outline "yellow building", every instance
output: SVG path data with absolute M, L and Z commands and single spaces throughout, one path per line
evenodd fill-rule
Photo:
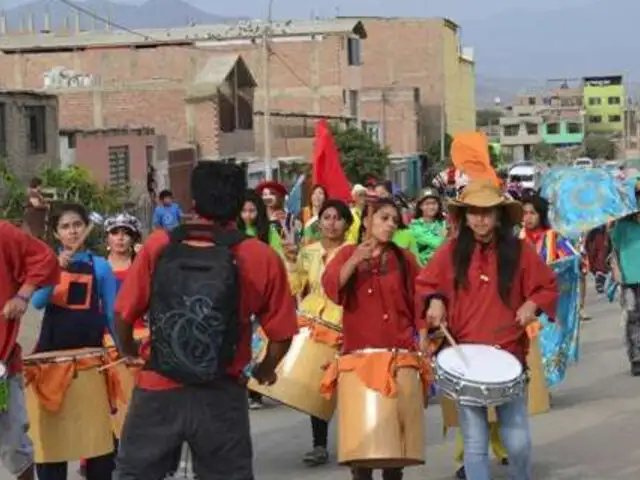
M 583 79 L 584 87 L 584 100 L 586 133 L 616 133 L 624 131 L 625 93 L 625 89 L 622 75 L 614 76 L 592 77 L 586 77 Z

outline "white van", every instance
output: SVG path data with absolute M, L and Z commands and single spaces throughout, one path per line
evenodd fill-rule
M 530 189 L 535 190 L 539 187 L 542 171 L 536 164 L 529 162 L 523 162 L 512 165 L 509 169 L 508 174 L 508 184 L 519 184 L 524 189 Z

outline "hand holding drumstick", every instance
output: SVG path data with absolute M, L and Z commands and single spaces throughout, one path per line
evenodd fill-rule
M 444 303 L 441 299 L 434 298 L 429 302 L 429 307 L 426 314 L 427 320 L 430 324 L 432 326 L 440 329 L 445 336 L 447 340 L 455 350 L 460 359 L 467 368 L 470 368 L 470 363 L 467 357 L 464 353 L 447 328 L 446 319 L 446 307 Z

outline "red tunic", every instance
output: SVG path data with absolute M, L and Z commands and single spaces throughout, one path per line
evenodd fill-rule
M 48 245 L 7 222 L 1 220 L 0 225 L 0 361 L 7 361 L 9 356 L 12 355 L 8 366 L 10 375 L 17 372 L 21 369 L 22 362 L 20 346 L 16 343 L 20 325 L 19 321 L 7 322 L 1 313 L 7 301 L 16 295 L 22 285 L 26 284 L 36 287 L 43 287 L 57 284 L 60 276 L 60 268 L 55 253 Z
M 416 260 L 410 252 L 403 250 L 406 268 L 404 277 L 398 260 L 392 252 L 386 253 L 387 265 L 381 268 L 381 256 L 369 263 L 362 264 L 354 274 L 355 278 L 343 288 L 339 288 L 339 277 L 341 268 L 351 256 L 357 247 L 353 245 L 347 245 L 338 252 L 325 268 L 322 280 L 323 287 L 329 298 L 335 303 L 343 306 L 343 353 L 366 348 L 391 348 L 416 349 L 416 330 L 426 328 L 426 323 L 416 313 L 414 300 L 415 296 L 415 281 L 418 271 Z
M 496 248 L 493 244 L 483 248 L 479 244 L 472 255 L 468 276 L 468 288 L 461 287 L 456 291 L 454 287 L 454 269 L 452 263 L 452 253 L 455 243 L 455 239 L 446 242 L 436 253 L 429 263 L 419 274 L 416 284 L 417 295 L 423 300 L 439 296 L 443 298 L 447 306 L 447 321 L 452 335 L 460 343 L 495 345 L 513 354 L 524 363 L 528 351 L 529 341 L 524 329 L 515 322 L 516 311 L 528 300 L 534 302 L 537 307 L 551 318 L 555 315 L 558 296 L 558 287 L 554 271 L 547 266 L 531 246 L 523 241 L 519 265 L 512 283 L 509 307 L 503 303 L 498 292 Z

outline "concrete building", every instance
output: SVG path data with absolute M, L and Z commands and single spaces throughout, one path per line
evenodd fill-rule
M 500 143 L 513 157 L 514 161 L 528 160 L 534 146 L 543 143 L 559 148 L 570 148 L 582 144 L 585 136 L 582 86 L 571 86 L 564 79 L 559 87 L 551 86 L 541 92 L 520 95 L 516 97 L 513 103 L 504 109 L 505 114 L 500 120 Z
M 586 113 L 586 127 L 587 133 L 619 134 L 623 132 L 625 127 L 624 119 L 626 106 L 625 95 L 625 89 L 622 75 L 613 75 L 615 76 L 586 77 L 583 79 L 584 85 L 584 105 Z
M 37 172 L 41 168 L 47 166 L 56 166 L 58 162 L 58 100 L 56 96 L 27 90 L 0 90 L 0 160 L 5 160 L 14 174 L 24 182 L 28 182 Z

